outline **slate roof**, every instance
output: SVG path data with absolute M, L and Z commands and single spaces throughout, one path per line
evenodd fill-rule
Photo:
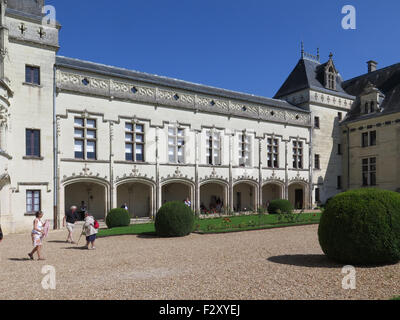
M 360 119 L 365 119 L 396 112 L 400 112 L 400 63 L 381 69 L 346 81 L 343 83 L 343 87 L 348 93 L 359 97 L 362 94 L 367 87 L 372 85 L 383 93 L 385 97 L 380 106 L 381 112 L 369 114 L 361 114 L 361 103 L 359 98 L 356 101 L 353 105 L 344 122 L 354 121 Z
M 244 101 L 252 103 L 287 109 L 304 113 L 310 113 L 283 100 L 274 99 L 228 90 L 180 80 L 141 72 L 115 67 L 66 57 L 60 56 L 56 56 L 56 67 L 62 67 L 114 77 L 123 78 L 129 80 L 144 82 L 146 83 L 184 90 L 205 94 L 219 96 L 224 98 Z
M 350 95 L 343 90 L 342 85 L 343 80 L 339 73 L 337 77 L 336 91 L 330 90 L 325 88 L 324 83 L 324 68 L 327 63 L 323 64 L 316 61 L 305 58 L 301 58 L 289 76 L 280 89 L 279 89 L 274 98 L 278 99 L 293 93 L 306 89 L 312 89 L 331 94 L 334 94 L 341 97 L 353 99 L 354 97 Z

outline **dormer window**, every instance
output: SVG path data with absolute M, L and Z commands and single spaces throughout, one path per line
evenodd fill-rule
M 374 113 L 375 111 L 374 104 L 373 100 L 370 104 L 370 113 Z
M 335 67 L 334 64 L 332 57 L 334 57 L 333 56 L 332 52 L 329 56 L 329 59 L 324 68 L 325 74 L 325 87 L 330 90 L 336 90 L 336 83 L 338 72 Z
M 331 90 L 336 90 L 336 75 L 334 70 L 333 67 L 330 67 L 327 74 L 327 88 Z

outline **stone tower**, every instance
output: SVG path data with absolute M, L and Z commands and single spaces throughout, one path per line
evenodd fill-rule
M 0 110 L 0 222 L 5 232 L 18 232 L 31 224 L 32 218 L 25 205 L 30 194 L 39 194 L 41 198 L 41 209 L 45 214 L 47 219 L 53 219 L 53 175 L 54 171 L 53 140 L 53 119 L 54 66 L 57 52 L 59 48 L 58 36 L 60 25 L 44 23 L 42 11 L 44 0 L 0 0 Z M 23 173 L 21 168 L 29 168 L 29 174 Z M 32 152 L 33 144 L 37 150 Z M 20 212 L 16 216 L 13 212 Z
M 343 80 L 334 63 L 333 54 L 330 54 L 327 62 L 321 64 L 319 50 L 317 55 L 306 53 L 302 44 L 301 57 L 299 62 L 275 96 L 276 99 L 283 99 L 294 105 L 302 108 L 311 112 L 312 134 L 312 147 L 310 175 L 312 195 L 312 202 L 314 206 L 325 203 L 329 199 L 341 191 L 343 187 L 342 170 L 342 155 L 341 136 L 339 124 L 350 109 L 355 97 L 346 93 L 342 86 Z

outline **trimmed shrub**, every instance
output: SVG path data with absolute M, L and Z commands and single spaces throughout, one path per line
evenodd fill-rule
M 161 207 L 158 212 L 156 216 L 155 223 L 156 235 L 163 237 L 180 237 L 185 236 L 189 234 L 193 231 L 194 227 L 194 214 L 190 207 L 186 206 L 183 202 L 168 202 Z
M 339 194 L 328 202 L 326 209 L 322 215 L 318 231 L 319 241 L 322 249 L 329 258 L 340 263 L 358 265 L 376 265 L 396 263 L 400 260 L 400 194 L 391 191 L 369 188 L 349 191 Z
M 112 228 L 119 227 L 128 226 L 130 225 L 131 217 L 128 211 L 122 208 L 115 208 L 117 209 L 112 209 L 108 214 L 106 218 L 106 224 L 108 228 Z
M 271 214 L 278 214 L 279 212 L 283 214 L 292 214 L 293 212 L 293 207 L 291 203 L 287 200 L 283 199 L 279 199 L 277 200 L 272 200 L 269 205 L 268 208 L 268 213 Z

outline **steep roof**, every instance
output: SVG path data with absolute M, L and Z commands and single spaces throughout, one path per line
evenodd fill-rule
M 344 89 L 350 94 L 358 97 L 362 95 L 368 87 L 374 87 L 386 96 L 385 97 L 380 106 L 381 111 L 377 113 L 367 114 L 362 114 L 361 109 L 361 102 L 359 97 L 353 105 L 344 122 L 360 119 L 364 119 L 378 116 L 389 113 L 400 112 L 400 63 L 398 63 L 382 69 L 353 78 L 344 82 L 343 85 Z
M 306 113 L 306 111 L 287 102 L 282 100 L 274 99 L 223 89 L 185 81 L 146 73 L 120 68 L 71 58 L 60 56 L 56 56 L 56 66 L 100 74 L 107 76 L 116 77 L 158 85 L 190 91 L 206 94 L 219 96 L 225 98 L 234 99 L 270 106 L 292 110 L 298 112 Z
M 323 64 L 317 61 L 305 58 L 301 58 L 280 89 L 279 89 L 274 98 L 278 99 L 293 93 L 306 89 L 312 89 L 327 93 L 334 94 L 347 98 L 354 98 L 347 93 L 343 90 L 342 85 L 343 80 L 339 73 L 336 80 L 336 91 L 330 90 L 325 88 L 324 83 L 324 69 L 327 63 Z
M 9 9 L 17 11 L 23 13 L 35 16 L 42 16 L 42 9 L 44 5 L 45 0 L 8 0 L 7 7 Z

